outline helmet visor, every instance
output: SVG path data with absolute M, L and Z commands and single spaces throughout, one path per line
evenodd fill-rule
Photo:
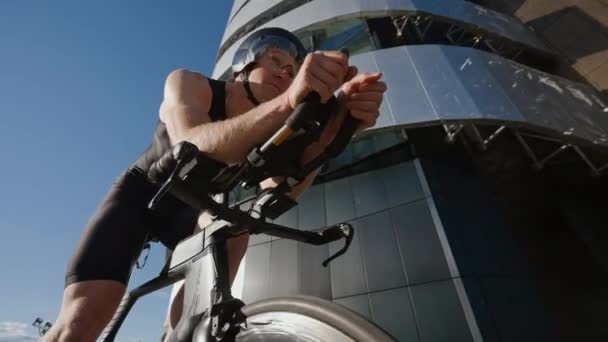
M 269 35 L 262 37 L 256 41 L 252 45 L 250 50 L 256 58 L 260 56 L 263 52 L 270 48 L 276 48 L 286 52 L 293 57 L 299 66 L 301 64 L 304 58 L 303 53 L 304 55 L 305 51 L 300 51 L 297 46 L 290 40 L 286 38 L 278 36 Z

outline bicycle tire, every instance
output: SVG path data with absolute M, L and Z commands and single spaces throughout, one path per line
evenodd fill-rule
M 235 341 L 239 342 L 276 341 L 301 341 L 305 342 L 328 341 L 336 342 L 349 341 L 381 342 L 398 341 L 396 339 L 372 322 L 347 308 L 320 298 L 308 296 L 294 296 L 292 297 L 276 298 L 259 301 L 245 306 L 242 310 L 247 317 L 248 327 L 237 335 Z

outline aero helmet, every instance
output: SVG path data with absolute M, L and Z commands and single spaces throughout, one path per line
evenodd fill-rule
M 290 32 L 281 28 L 274 27 L 270 28 L 264 28 L 257 31 L 248 36 L 241 44 L 235 53 L 232 64 L 232 71 L 234 76 L 245 70 L 268 48 L 277 48 L 287 52 L 294 57 L 298 64 L 302 63 L 307 52 L 305 48 L 298 38 Z

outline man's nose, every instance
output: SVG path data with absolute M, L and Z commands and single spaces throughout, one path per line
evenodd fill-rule
M 278 69 L 275 73 L 277 77 L 281 79 L 285 79 L 289 78 L 288 71 L 284 69 Z
M 287 72 L 283 70 L 276 73 L 275 74 L 276 78 L 279 80 L 280 84 L 281 87 L 285 89 L 288 87 L 291 81 L 288 72 Z

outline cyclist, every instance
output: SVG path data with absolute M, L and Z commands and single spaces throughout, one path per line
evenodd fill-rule
M 348 65 L 347 56 L 337 51 L 317 51 L 307 55 L 301 43 L 292 33 L 279 28 L 268 28 L 257 31 L 248 37 L 237 51 L 233 68 L 236 77 L 232 83 L 210 79 L 199 73 L 182 69 L 171 72 L 166 79 L 163 99 L 159 112 L 159 120 L 151 146 L 117 179 L 88 223 L 68 265 L 61 311 L 55 324 L 45 336 L 45 341 L 94 341 L 112 317 L 124 293 L 133 266 L 147 238 L 152 235 L 172 250 L 181 239 L 191 235 L 198 219 L 200 227 L 206 227 L 205 216 L 171 196 L 165 197 L 154 211 L 147 210 L 147 204 L 159 187 L 146 181 L 146 173 L 151 164 L 178 142 L 186 140 L 196 145 L 202 153 L 213 160 L 209 166 L 210 178 L 223 167 L 242 161 L 253 147 L 267 140 L 284 122 L 287 117 L 309 92 L 316 91 L 324 103 L 341 86 L 339 98 L 343 108 L 348 108 L 353 116 L 361 121 L 359 130 L 373 126 L 379 114 L 379 109 L 386 86 L 380 79 L 381 73 L 365 73 L 358 75 L 355 67 Z M 332 114 L 318 141 L 307 147 L 302 156 L 302 163 L 311 160 L 333 139 L 346 113 L 342 110 Z M 244 235 L 228 241 L 230 280 L 234 279 L 238 266 L 247 246 L 248 236 Z M 313 172 L 288 195 L 294 199 L 312 183 L 317 172 Z M 263 187 L 277 185 L 277 179 L 264 181 Z

